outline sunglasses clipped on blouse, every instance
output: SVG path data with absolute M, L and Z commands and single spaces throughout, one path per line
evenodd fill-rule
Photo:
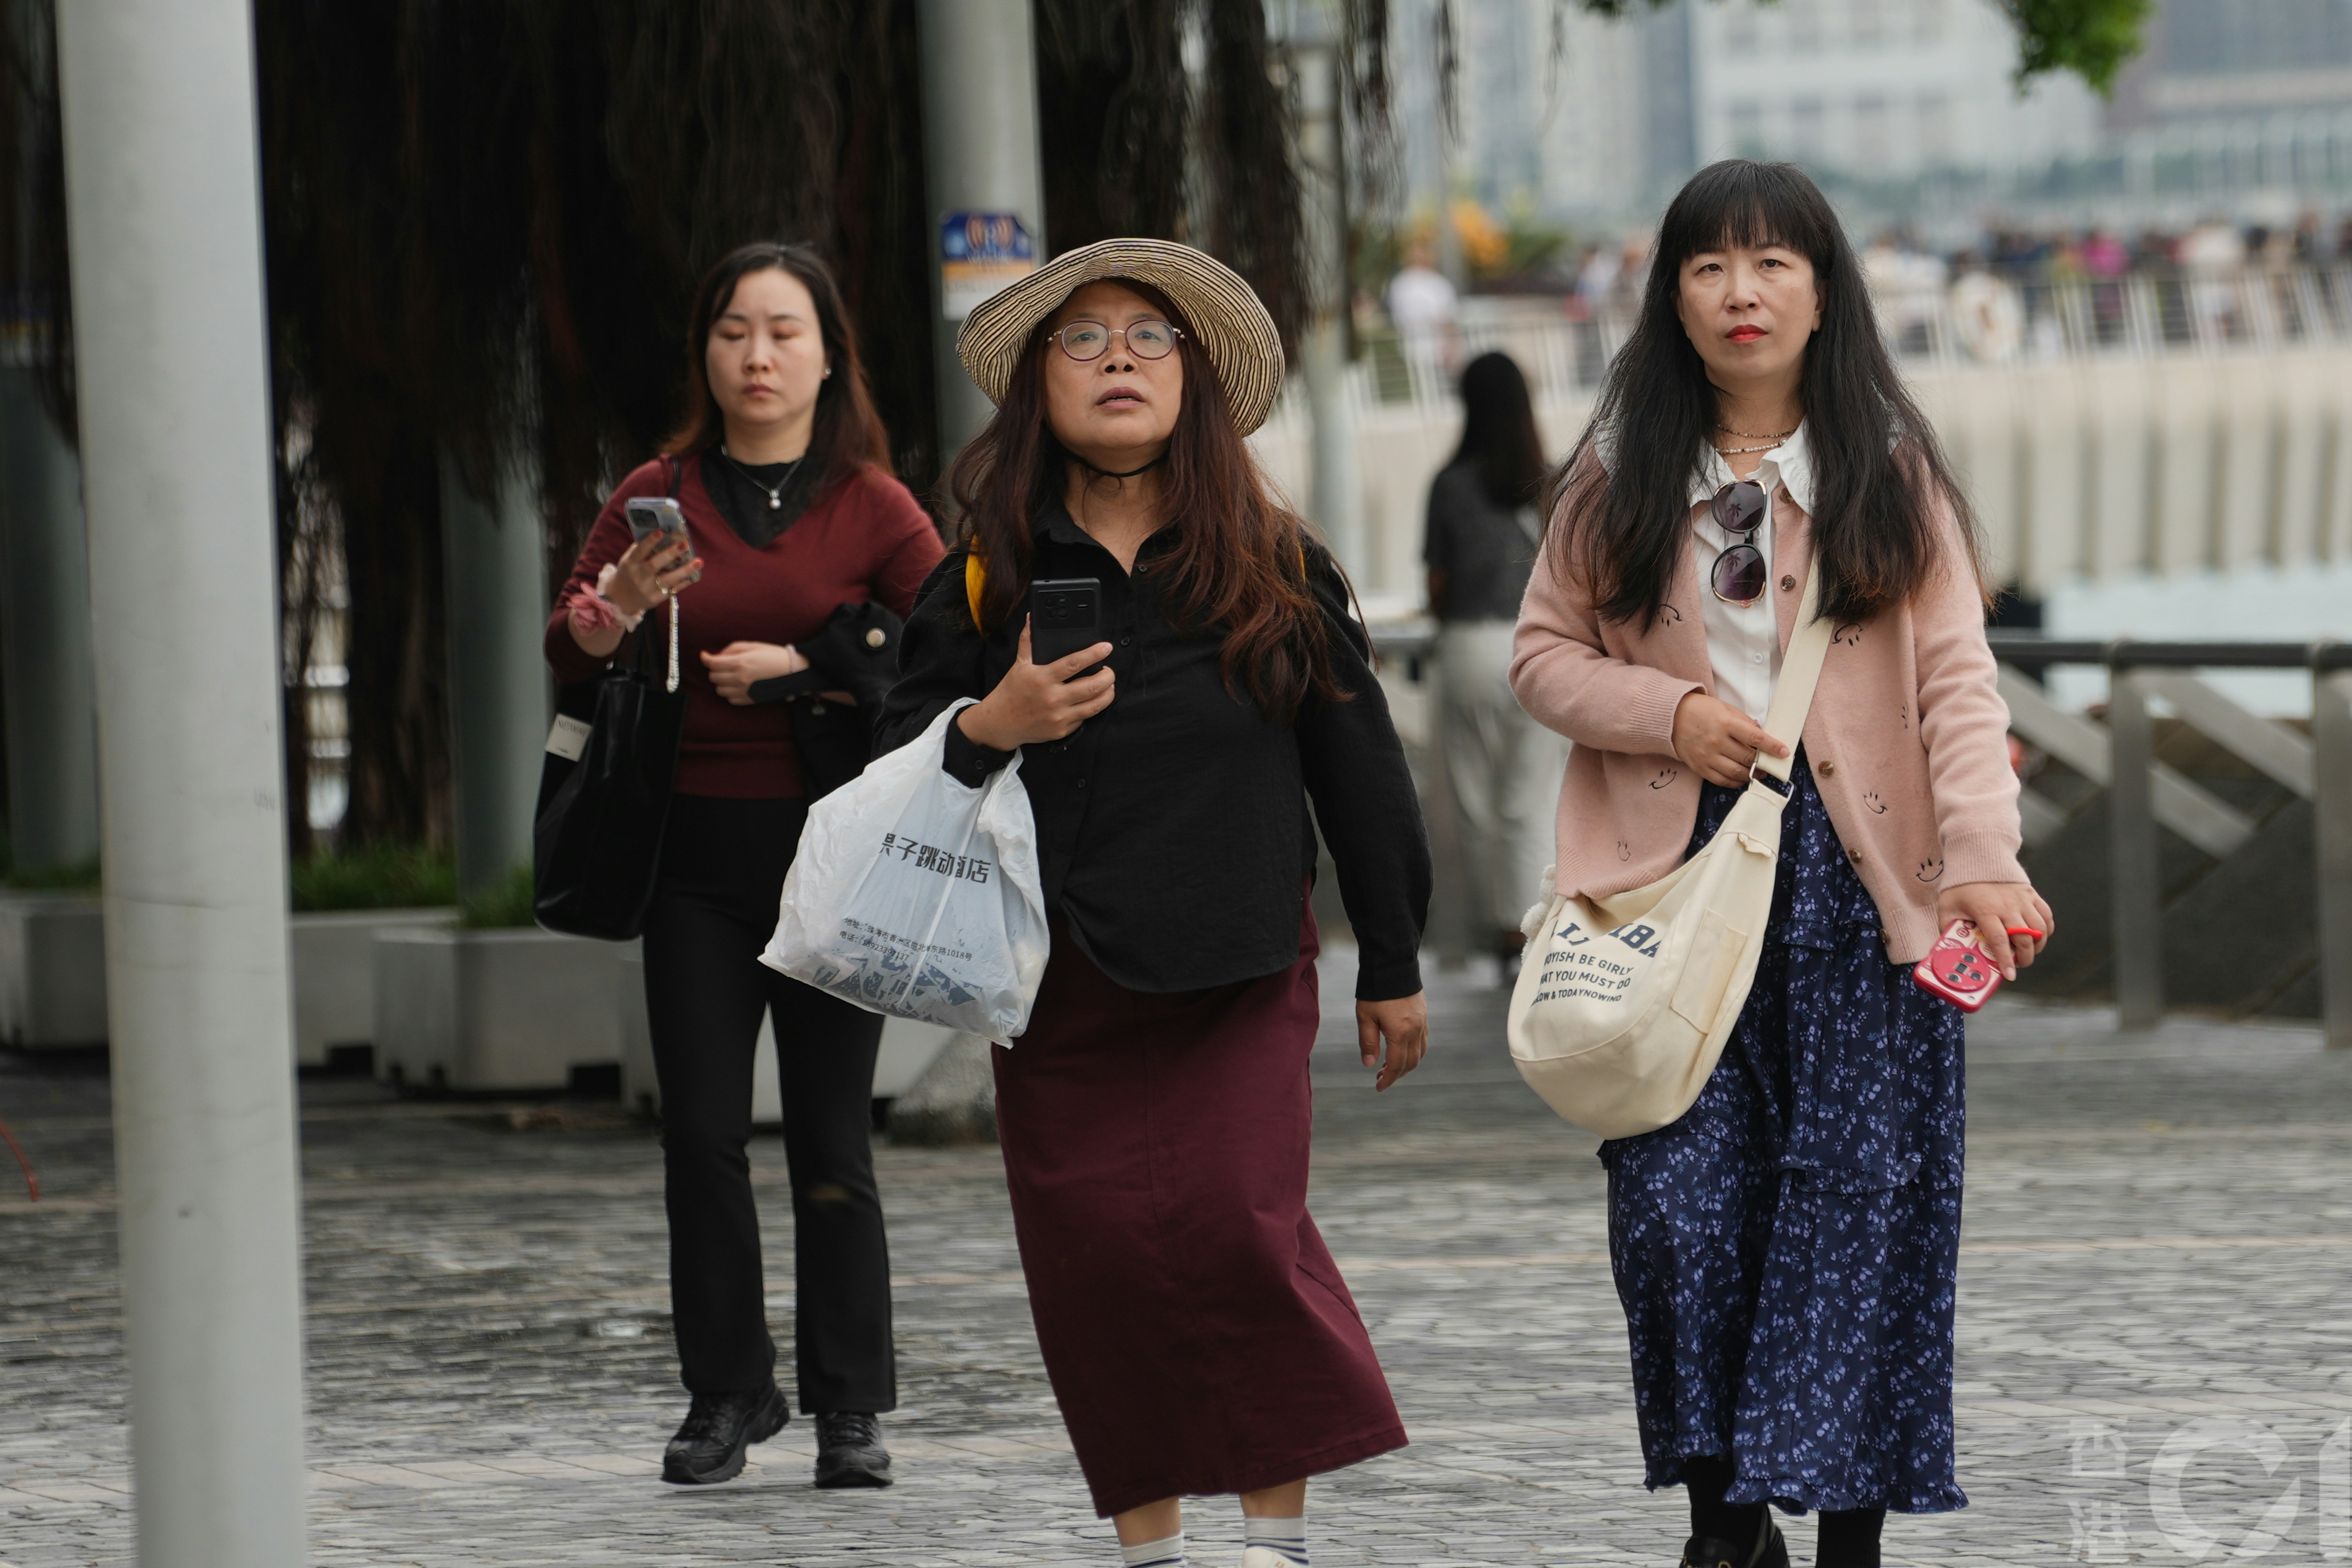
M 1724 487 L 1711 499 L 1711 512 L 1716 523 L 1738 541 L 1718 553 L 1709 571 L 1709 587 L 1719 600 L 1745 608 L 1753 605 L 1764 595 L 1769 575 L 1764 553 L 1752 539 L 1767 516 L 1767 494 L 1762 486 L 1752 480 L 1738 480 Z

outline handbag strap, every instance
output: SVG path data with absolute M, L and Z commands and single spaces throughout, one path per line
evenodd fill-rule
M 1777 757 L 1759 751 L 1754 771 L 1769 774 L 1785 784 L 1789 781 L 1795 752 L 1831 641 L 1832 626 L 1817 614 L 1821 558 L 1816 554 L 1810 567 L 1793 630 L 1764 726 L 1768 733 L 1789 747 L 1788 756 Z

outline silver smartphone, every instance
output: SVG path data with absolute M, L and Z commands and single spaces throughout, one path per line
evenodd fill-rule
M 639 497 L 631 499 L 625 503 L 625 511 L 634 540 L 642 541 L 650 534 L 665 533 L 685 538 L 686 529 L 682 510 L 677 499 L 667 497 Z

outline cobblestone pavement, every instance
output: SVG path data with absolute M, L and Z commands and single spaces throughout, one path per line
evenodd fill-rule
M 668 1351 L 657 1153 L 650 1131 L 605 1117 L 520 1131 L 487 1108 L 388 1102 L 363 1085 L 311 1084 L 305 1090 L 313 1562 L 322 1565 L 1044 1564 L 1116 1562 L 1107 1525 L 1091 1518 L 1034 1352 L 994 1151 L 884 1151 L 906 1402 L 887 1427 L 904 1480 L 887 1493 L 815 1493 L 807 1426 L 796 1420 L 734 1485 L 687 1491 L 657 1483 L 657 1451 L 682 1406 Z M 2245 1559 L 2315 1563 L 2343 1539 L 2345 1427 L 2352 1393 L 2352 1055 L 2325 1055 L 2311 1030 L 2173 1022 L 2151 1037 L 2118 1038 L 2102 1014 L 1997 1005 L 1971 1028 L 1972 1131 L 1958 1327 L 1962 1513 L 1889 1521 L 1889 1563 L 2187 1563 L 2203 1533 Z M 1315 1209 L 1369 1320 L 1414 1439 L 1411 1448 L 1318 1482 L 1310 1511 L 1319 1564 L 1669 1564 L 1680 1542 L 1681 1498 L 1642 1489 L 1621 1318 L 1606 1268 L 1601 1175 L 1589 1138 L 1560 1126 L 1518 1083 L 1500 1046 L 1500 995 L 1455 981 L 1439 986 L 1437 1046 L 1424 1069 L 1392 1095 L 1371 1096 L 1335 1013 L 1318 1055 Z M 131 1562 L 105 1084 L 0 1058 L 0 1108 L 43 1173 L 46 1202 L 0 1199 L 0 1566 Z M 772 1281 L 791 1279 L 780 1146 L 763 1139 L 757 1156 Z M 1238 1560 L 1236 1513 L 1223 1500 L 1193 1505 L 1195 1563 Z M 2244 1540 L 2268 1508 L 2281 1544 Z M 1798 1562 L 1811 1562 L 1809 1521 L 1790 1526 Z M 1326 969 L 1327 993 L 1347 994 L 1344 958 Z M 789 1291 L 770 1300 L 780 1333 L 789 1334 Z

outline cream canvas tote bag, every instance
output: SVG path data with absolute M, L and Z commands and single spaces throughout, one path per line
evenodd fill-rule
M 1509 1010 L 1507 1034 L 1514 1062 L 1528 1084 L 1562 1119 L 1607 1138 L 1627 1137 L 1667 1125 L 1689 1110 L 1712 1072 L 1751 987 L 1772 902 L 1785 796 L 1754 776 L 1711 842 L 1663 879 L 1597 900 L 1549 894 L 1551 871 L 1545 873 L 1549 903 L 1530 911 L 1529 939 Z M 1816 617 L 1819 564 L 1811 571 L 1764 728 L 1790 748 L 1790 758 L 1759 754 L 1754 771 L 1787 784 L 1795 749 L 1830 642 L 1831 626 Z

